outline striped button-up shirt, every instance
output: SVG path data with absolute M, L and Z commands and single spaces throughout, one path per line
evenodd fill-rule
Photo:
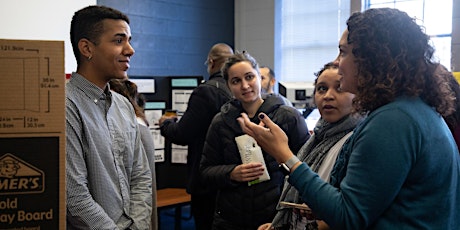
M 73 73 L 71 79 L 66 86 L 66 178 L 67 200 L 67 229 L 149 229 L 152 198 L 150 170 L 145 152 L 142 146 L 136 119 L 132 106 L 126 98 L 114 92 L 110 92 L 109 87 L 103 90 L 93 84 L 77 73 Z

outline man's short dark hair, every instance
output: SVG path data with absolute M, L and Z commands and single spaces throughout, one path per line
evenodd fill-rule
M 78 46 L 79 39 L 85 38 L 94 43 L 98 44 L 100 35 L 103 33 L 103 20 L 106 19 L 125 20 L 129 25 L 129 20 L 128 16 L 119 11 L 115 9 L 104 6 L 93 5 L 84 8 L 76 12 L 72 18 L 71 25 L 70 34 L 70 38 L 74 54 L 79 65 L 80 61 L 80 54 Z
M 269 71 L 269 75 L 271 81 L 272 77 L 274 79 L 276 79 L 275 74 L 275 72 L 270 67 L 266 66 L 262 66 L 259 68 L 267 68 Z

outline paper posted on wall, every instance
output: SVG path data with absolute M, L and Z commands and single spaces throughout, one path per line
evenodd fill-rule
M 246 134 L 241 136 L 235 137 L 235 140 L 237 144 L 243 164 L 254 162 L 258 162 L 262 163 L 264 168 L 264 172 L 262 176 L 255 180 L 251 181 L 248 182 L 248 186 L 249 186 L 265 181 L 270 180 L 270 177 L 263 157 L 261 148 L 260 147 L 255 140 L 255 139 L 250 136 Z

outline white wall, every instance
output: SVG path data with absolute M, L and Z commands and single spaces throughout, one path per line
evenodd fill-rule
M 241 51 L 246 50 L 258 61 L 260 65 L 265 65 L 274 68 L 274 54 L 275 44 L 274 40 L 275 38 L 274 34 L 275 28 L 275 6 L 274 4 L 275 0 L 235 0 L 235 49 Z M 277 73 L 276 68 L 275 71 Z
M 235 0 L 235 49 L 242 51 L 242 50 L 246 50 L 262 65 L 267 65 L 274 68 L 278 81 L 283 81 L 283 77 L 280 73 L 281 63 L 275 63 L 275 57 L 279 51 L 275 44 L 275 40 L 280 38 L 279 31 L 275 22 L 277 16 L 276 7 L 284 0 Z M 361 11 L 361 0 L 350 0 L 350 12 Z
M 1 17 L 0 24 L 0 39 L 40 40 L 63 40 L 65 43 L 65 72 L 70 73 L 76 70 L 76 64 L 69 38 L 70 34 L 70 23 L 74 12 L 86 6 L 96 4 L 96 0 L 0 0 L 0 13 Z

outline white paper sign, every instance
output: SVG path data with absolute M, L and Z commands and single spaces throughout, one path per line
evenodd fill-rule
M 133 82 L 137 85 L 139 94 L 140 93 L 155 93 L 155 80 L 153 79 L 131 79 L 129 80 Z

